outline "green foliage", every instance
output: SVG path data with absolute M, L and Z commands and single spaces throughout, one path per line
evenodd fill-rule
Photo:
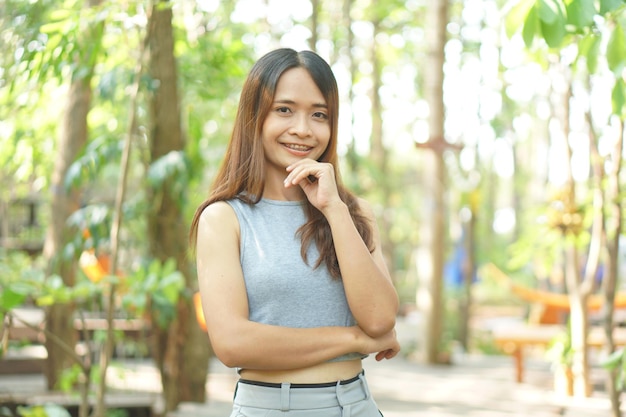
M 123 143 L 115 138 L 110 136 L 101 136 L 94 139 L 88 143 L 83 153 L 70 165 L 64 181 L 66 189 L 76 189 L 91 181 L 93 181 L 100 175 L 107 164 L 114 163 L 120 159 L 123 145 Z
M 534 0 L 521 0 L 514 3 L 512 7 L 508 10 L 506 14 L 505 25 L 505 32 L 508 37 L 513 37 L 514 34 L 518 32 L 519 28 L 523 27 L 524 23 L 529 13 L 534 12 Z M 534 22 L 534 18 L 532 21 Z
M 149 167 L 147 173 L 147 178 L 148 184 L 153 190 L 157 191 L 166 188 L 171 193 L 170 197 L 183 207 L 186 202 L 186 197 L 189 184 L 190 170 L 190 165 L 185 153 L 181 151 L 171 151 L 153 162 Z M 164 187 L 167 183 L 168 187 Z
M 120 408 L 118 409 L 107 409 L 106 416 L 107 417 L 129 417 L 130 415 L 130 410 L 126 409 L 122 409 Z
M 73 365 L 65 369 L 61 374 L 58 381 L 58 389 L 64 392 L 72 392 L 73 389 L 75 389 L 77 381 L 79 381 L 83 376 L 83 371 L 81 367 L 77 364 L 73 364 Z M 91 379 L 94 380 L 93 376 Z
M 70 413 L 64 408 L 59 405 L 51 404 L 46 404 L 44 405 L 24 406 L 20 406 L 16 409 L 19 416 L 26 417 L 70 417 Z
M 626 117 L 626 81 L 622 78 L 617 79 L 613 89 L 611 97 L 613 113 L 619 116 L 624 120 Z
M 571 365 L 573 361 L 573 356 L 574 352 L 572 348 L 571 339 L 568 324 L 568 331 L 562 333 L 554 337 L 549 344 L 546 353 L 546 357 L 555 365 Z
M 5 314 L 18 307 L 32 301 L 36 305 L 42 307 L 58 303 L 66 303 L 72 301 L 83 302 L 96 296 L 101 293 L 101 288 L 88 281 L 80 282 L 71 287 L 64 285 L 63 280 L 58 275 L 46 276 L 42 266 L 28 258 L 26 254 L 18 252 L 0 252 L 0 290 L 0 313 Z
M 566 34 L 565 26 L 567 21 L 566 13 L 564 9 L 563 4 L 560 0 L 540 0 L 535 6 L 537 12 L 538 22 L 533 24 L 535 28 L 539 28 L 542 35 L 549 47 L 556 47 L 560 46 Z
M 179 298 L 185 287 L 185 279 L 181 272 L 177 270 L 175 259 L 168 259 L 165 263 L 155 259 L 150 262 L 146 262 L 144 266 L 140 268 L 131 276 L 127 277 L 127 289 L 122 296 L 122 305 L 129 311 L 133 311 L 136 316 L 141 316 L 150 311 L 156 319 L 156 324 L 165 329 L 176 316 L 176 309 Z
M 178 54 L 177 62 L 180 69 L 183 113 L 186 117 L 187 132 L 189 139 L 185 150 L 189 179 L 188 194 L 193 195 L 196 187 L 202 187 L 201 196 L 206 195 L 207 183 L 211 181 L 223 156 L 225 146 L 229 138 L 243 81 L 255 58 L 253 50 L 243 42 L 241 37 L 246 33 L 246 29 L 233 24 L 228 25 L 218 24 L 216 29 L 194 39 L 183 41 L 185 37 L 179 35 L 176 47 Z M 199 202 L 192 200 L 186 208 L 190 211 L 194 210 Z M 216 15 L 215 18 L 228 19 Z
M 596 73 L 598 65 L 598 60 L 600 52 L 601 42 L 602 38 L 594 33 L 590 33 L 585 36 L 579 41 L 579 50 L 577 59 L 584 58 L 586 63 L 586 66 L 588 73 Z
M 606 17 L 626 4 L 623 0 L 600 1 L 599 10 L 595 8 L 597 4 L 595 0 L 518 0 L 507 15 L 505 26 L 506 34 L 511 37 L 521 29 L 522 36 L 527 47 L 532 49 L 534 40 L 538 38 L 543 39 L 549 48 L 559 48 L 570 42 L 567 38 L 572 35 L 588 34 L 597 30 L 596 17 L 601 16 Z M 617 40 L 616 45 L 607 47 L 607 58 L 611 61 L 623 62 L 626 50 L 623 46 L 623 27 L 617 25 L 611 37 L 622 38 Z M 597 49 L 586 48 L 587 53 Z
M 608 370 L 617 372 L 616 373 L 617 390 L 621 392 L 625 389 L 626 385 L 626 350 L 622 348 L 615 351 L 610 354 L 601 364 L 602 367 Z
M 154 260 L 141 267 L 133 274 L 126 276 L 123 280 L 116 276 L 108 276 L 96 284 L 88 280 L 82 280 L 73 286 L 66 286 L 60 277 L 55 275 L 46 277 L 43 271 L 35 266 L 22 265 L 20 270 L 11 268 L 10 262 L 0 257 L 0 269 L 5 273 L 0 276 L 0 313 L 5 314 L 31 300 L 38 306 L 43 307 L 73 301 L 80 305 L 101 296 L 104 289 L 110 285 L 122 285 L 124 289 L 122 297 L 122 305 L 129 314 L 136 316 L 142 316 L 149 308 L 158 310 L 159 325 L 166 326 L 176 316 L 176 305 L 185 288 L 185 281 L 183 275 L 177 269 L 176 262 L 172 259 L 165 262 Z
M 606 57 L 609 68 L 614 73 L 619 76 L 626 65 L 626 38 L 623 27 L 617 25 L 613 30 L 609 38 L 606 50 Z
M 597 13 L 595 5 L 595 0 L 567 0 L 565 5 L 567 13 L 567 23 L 577 28 L 584 28 L 592 25 L 594 17 Z
M 626 3 L 624 0 L 599 0 L 600 6 L 599 12 L 602 16 L 603 15 L 610 13 L 624 6 Z
M 54 1 L 40 1 L 35 8 L 28 1 L 29 7 L 24 7 L 15 2 L 10 2 L 10 19 L 15 25 L 12 32 L 27 35 L 24 39 L 27 43 L 17 43 L 18 61 L 12 64 L 18 64 L 25 70 L 21 73 L 28 79 L 44 80 L 49 76 L 61 79 L 68 75 L 74 79 L 87 78 L 91 76 L 96 61 L 102 52 L 101 43 L 108 8 L 86 7 L 80 8 L 75 0 L 67 0 L 62 2 Z

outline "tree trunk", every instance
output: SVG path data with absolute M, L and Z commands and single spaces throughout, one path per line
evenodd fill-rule
M 606 194 L 606 199 L 608 206 L 610 222 L 607 222 L 606 231 L 607 260 L 602 283 L 604 298 L 602 313 L 604 329 L 607 342 L 605 347 L 608 354 L 614 352 L 616 348 L 613 338 L 613 331 L 615 324 L 613 320 L 615 296 L 618 278 L 619 242 L 622 229 L 622 206 L 620 197 L 621 193 L 619 180 L 621 169 L 624 135 L 624 120 L 620 124 L 621 128 L 615 143 L 611 157 L 612 161 L 608 176 L 608 184 Z M 618 389 L 617 379 L 619 374 L 617 368 L 610 371 L 607 380 L 607 390 L 611 403 L 612 412 L 614 417 L 620 417 L 620 393 Z
M 570 314 L 570 321 L 569 325 L 572 354 L 573 392 L 574 396 L 581 397 L 589 397 L 591 394 L 591 387 L 589 375 L 590 369 L 587 341 L 587 337 L 589 330 L 589 324 L 587 308 L 588 294 L 581 290 L 578 285 L 572 288 L 573 281 L 580 278 L 578 258 L 578 250 L 573 246 L 566 249 L 566 277 L 569 288 Z
M 382 82 L 382 69 L 383 63 L 378 51 L 378 44 L 376 41 L 377 36 L 380 32 L 380 19 L 376 16 L 371 20 L 374 27 L 374 40 L 371 44 L 370 56 L 373 69 L 372 74 L 372 88 L 371 93 L 372 109 L 371 113 L 372 125 L 370 158 L 373 162 L 377 170 L 378 186 L 382 194 L 382 202 L 389 202 L 391 199 L 391 188 L 389 183 L 393 178 L 388 171 L 389 163 L 389 153 L 384 143 L 384 134 L 382 112 L 383 114 L 383 107 L 380 93 Z M 390 237 L 389 233 L 383 233 L 381 237 L 381 244 L 383 253 L 388 265 L 392 265 L 394 257 L 394 245 Z M 391 230 L 391 219 L 389 215 L 389 210 L 383 210 L 379 219 L 382 230 L 387 231 Z M 390 267 L 391 271 L 395 268 Z
M 448 21 L 448 0 L 436 0 L 428 3 L 426 42 L 428 46 L 428 60 L 425 73 L 425 96 L 430 108 L 429 123 L 429 141 L 425 146 L 430 149 L 425 154 L 424 170 L 427 183 L 425 191 L 429 194 L 431 200 L 426 203 L 427 211 L 426 216 L 427 222 L 420 236 L 423 255 L 417 265 L 421 283 L 417 296 L 417 306 L 422 311 L 426 328 L 420 339 L 424 340 L 422 358 L 428 363 L 438 363 L 442 361 L 442 343 L 444 307 L 443 294 L 443 270 L 446 229 L 445 220 L 445 198 L 446 180 L 443 153 L 447 145 L 444 135 L 443 68 L 445 59 L 444 50 L 446 39 L 446 28 Z
M 311 37 L 309 40 L 309 47 L 311 51 L 316 51 L 317 48 L 318 34 L 319 14 L 321 5 L 320 4 L 320 0 L 311 0 L 312 13 L 310 19 L 311 25 L 310 30 L 311 28 Z
M 171 411 L 182 401 L 204 402 L 206 398 L 205 389 L 210 351 L 208 337 L 200 328 L 194 318 L 192 298 L 182 296 L 177 307 L 177 315 L 169 328 L 163 329 L 153 324 L 155 360 L 161 373 L 166 411 Z M 150 157 L 152 162 L 173 151 L 183 151 L 185 146 L 181 123 L 172 23 L 172 10 L 165 0 L 153 6 L 149 24 L 150 76 L 159 83 L 151 99 Z M 149 249 L 152 256 L 163 261 L 174 257 L 178 268 L 185 277 L 187 287 L 191 294 L 197 286 L 191 270 L 187 253 L 187 227 L 184 223 L 180 197 L 174 194 L 173 179 L 168 179 L 152 198 L 153 206 L 148 216 Z
M 587 340 L 589 329 L 589 321 L 587 303 L 593 287 L 593 283 L 599 264 L 603 225 L 602 200 L 602 194 L 599 188 L 601 181 L 599 174 L 594 176 L 596 183 L 594 189 L 593 220 L 590 244 L 584 264 L 584 276 L 581 272 L 582 265 L 577 244 L 579 236 L 579 224 L 564 223 L 565 269 L 565 276 L 570 304 L 570 320 L 569 325 L 572 354 L 572 370 L 574 381 L 573 389 L 574 396 L 587 397 L 591 395 L 589 356 Z M 561 103 L 562 114 L 560 119 L 563 127 L 564 148 L 566 152 L 565 159 L 567 179 L 564 188 L 564 214 L 578 214 L 575 183 L 573 175 L 572 152 L 569 142 L 570 130 L 570 102 L 572 94 L 570 85 L 562 101 L 557 101 L 557 105 Z
M 66 189 L 64 182 L 68 169 L 87 142 L 88 134 L 88 124 L 87 117 L 90 109 L 92 95 L 91 80 L 96 59 L 88 53 L 82 56 L 82 61 L 76 62 L 77 66 L 76 71 L 83 73 L 82 77 L 74 74 L 68 91 L 66 108 L 62 117 L 57 146 L 57 156 L 51 179 L 51 214 L 44 244 L 43 255 L 47 263 L 47 277 L 55 273 L 61 277 L 65 286 L 71 287 L 75 285 L 77 269 L 77 254 L 65 255 L 65 246 L 77 231 L 68 229 L 66 222 L 69 216 L 81 206 L 79 191 Z M 71 346 L 75 345 L 77 338 L 73 323 L 74 322 L 75 303 L 54 304 L 46 310 L 46 329 Z M 46 338 L 45 345 L 48 355 L 44 369 L 48 389 L 56 388 L 61 372 L 72 364 L 72 358 L 54 341 Z M 86 28 L 82 38 L 83 44 L 100 42 L 103 24 Z M 84 7 L 96 7 L 102 0 L 89 0 Z M 92 52 L 98 49 L 91 47 Z
M 80 205 L 80 194 L 75 190 L 66 190 L 64 183 L 65 177 L 69 167 L 74 161 L 79 151 L 85 146 L 87 139 L 87 116 L 91 103 L 91 94 L 90 77 L 75 79 L 69 88 L 67 106 L 63 116 L 58 143 L 57 157 L 51 181 L 51 215 L 43 252 L 48 264 L 47 275 L 58 274 L 66 286 L 71 287 L 75 285 L 77 264 L 75 256 L 70 257 L 64 256 L 64 248 L 74 231 L 68 229 L 66 222 L 68 218 Z M 74 303 L 56 304 L 46 310 L 46 328 L 73 347 L 77 337 L 73 324 Z M 61 372 L 72 364 L 71 359 L 55 342 L 47 338 L 45 344 L 48 356 L 46 361 L 45 372 L 48 388 L 53 390 L 56 386 Z
M 358 68 L 356 60 L 353 54 L 347 54 L 346 59 L 349 59 L 349 65 L 350 79 L 348 97 L 350 115 L 350 128 L 348 134 L 350 134 L 348 147 L 345 158 L 347 162 L 347 166 L 351 173 L 356 174 L 358 169 L 358 159 L 356 149 L 356 139 L 354 134 L 355 114 L 353 107 L 355 100 L 354 83 L 357 78 L 357 70 Z M 342 22 L 345 28 L 346 33 L 345 40 L 346 38 L 345 50 L 352 51 L 354 47 L 354 35 L 352 29 L 352 20 L 351 13 L 353 0 L 343 0 L 342 9 Z M 355 186 L 354 192 L 361 192 Z

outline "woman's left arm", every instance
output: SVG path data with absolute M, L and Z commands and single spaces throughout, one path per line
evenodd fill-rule
M 339 197 L 332 164 L 305 159 L 299 161 L 287 168 L 288 175 L 285 181 L 285 187 L 300 185 L 310 202 L 323 213 L 329 223 L 349 306 L 360 328 L 368 335 L 375 338 L 386 334 L 394 328 L 399 303 L 397 294 L 383 257 L 378 229 L 373 212 L 365 201 L 359 200 L 361 212 L 368 218 L 372 231 L 374 250 L 371 254 L 355 226 L 347 206 Z M 309 181 L 310 176 L 314 176 L 317 181 Z
M 371 253 L 358 232 L 353 222 L 347 207 L 344 203 L 337 203 L 326 208 L 324 213 L 331 227 L 334 244 L 349 305 L 352 312 L 359 326 L 369 335 L 375 337 L 385 334 L 394 328 L 398 307 L 398 296 L 387 268 L 382 252 L 378 228 L 372 211 L 368 204 L 361 200 L 359 202 L 362 213 L 369 219 L 375 249 Z

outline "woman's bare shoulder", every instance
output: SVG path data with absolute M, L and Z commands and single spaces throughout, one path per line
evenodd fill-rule
M 238 227 L 238 221 L 234 210 L 226 201 L 218 201 L 210 204 L 203 210 L 199 217 L 199 222 L 198 226 L 200 230 L 207 228 L 215 230 L 225 230 L 234 227 Z

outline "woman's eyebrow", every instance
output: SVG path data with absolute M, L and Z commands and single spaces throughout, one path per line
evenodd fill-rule
M 278 99 L 274 101 L 274 103 L 279 104 L 287 104 L 294 105 L 297 103 L 293 100 L 289 99 Z M 312 107 L 318 108 L 322 108 L 327 109 L 328 105 L 325 103 L 314 103 L 313 102 Z

